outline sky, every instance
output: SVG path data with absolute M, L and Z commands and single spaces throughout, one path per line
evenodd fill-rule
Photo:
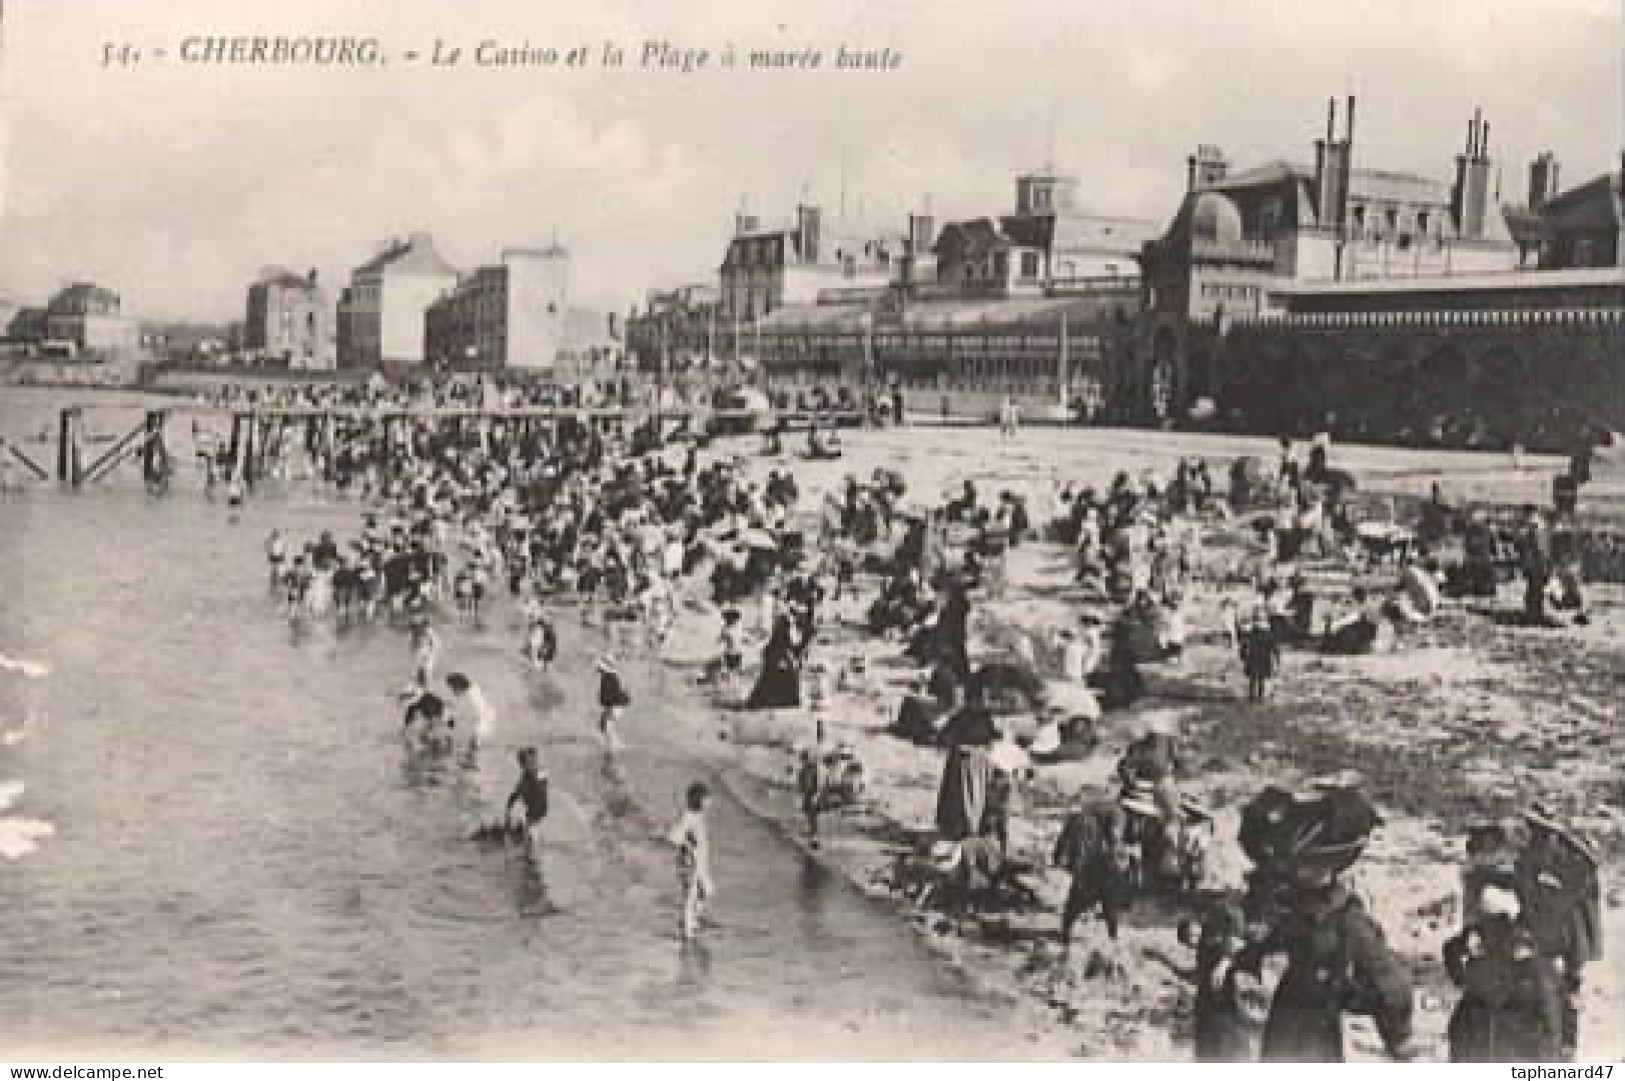
M 6 33 L 0 94 L 0 293 L 35 302 L 68 280 L 92 279 L 118 290 L 138 316 L 206 320 L 240 319 L 247 285 L 265 265 L 315 268 L 335 286 L 391 236 L 428 230 L 447 259 L 464 268 L 495 260 L 502 247 L 562 242 L 572 253 L 572 295 L 581 304 L 624 311 L 650 288 L 715 279 L 736 210 L 788 218 L 803 195 L 857 225 L 900 227 L 904 214 L 927 206 L 940 219 L 1011 212 L 1015 173 L 1053 160 L 1081 175 L 1080 200 L 1088 210 L 1167 221 L 1184 189 L 1184 158 L 1200 142 L 1220 144 L 1237 168 L 1273 158 L 1310 161 L 1329 96 L 1358 95 L 1355 165 L 1418 172 L 1447 183 L 1474 107 L 1483 108 L 1507 201 L 1522 201 L 1531 157 L 1555 151 L 1567 187 L 1619 166 L 1625 105 L 1625 53 L 1619 0 L 1074 0 L 576 0 L 2 0 Z M 188 36 L 376 35 L 390 63 L 380 68 L 263 68 L 180 64 L 174 55 Z M 476 67 L 465 61 L 478 42 L 589 50 L 595 62 L 582 70 Z M 814 72 L 718 70 L 719 50 L 821 49 L 825 65 Z M 712 51 L 712 69 L 688 73 L 639 66 L 644 41 Z M 832 70 L 840 46 L 899 52 L 891 71 Z M 460 66 L 435 69 L 403 52 L 432 53 L 437 39 L 466 53 Z M 144 50 L 134 68 L 102 65 L 106 42 Z M 596 62 L 606 40 L 626 48 L 626 66 L 607 70 Z

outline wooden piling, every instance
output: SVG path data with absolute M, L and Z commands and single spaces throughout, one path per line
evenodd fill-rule
M 142 449 L 142 471 L 144 480 L 148 485 L 161 483 L 163 479 L 165 452 L 163 438 L 167 413 L 161 410 L 150 410 L 145 415 L 145 442 Z
M 59 412 L 59 433 L 57 471 L 57 480 L 76 491 L 81 486 L 83 479 L 82 434 L 82 408 L 70 405 Z

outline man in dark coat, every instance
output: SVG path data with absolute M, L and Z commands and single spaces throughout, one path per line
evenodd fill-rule
M 1564 1032 L 1563 1000 L 1558 975 L 1551 960 L 1543 956 L 1534 937 L 1519 919 L 1521 908 L 1514 881 L 1492 881 L 1481 890 L 1475 903 L 1480 917 L 1444 945 L 1443 960 L 1452 979 L 1463 991 L 1449 1024 L 1450 1060 L 1456 1062 L 1552 1061 L 1560 1057 Z
M 1195 978 L 1197 986 L 1193 1015 L 1195 1059 L 1200 1062 L 1250 1062 L 1255 1058 L 1256 1026 L 1250 1019 L 1251 995 L 1245 995 L 1236 978 L 1235 959 L 1245 941 L 1246 921 L 1239 904 L 1227 897 L 1213 902 L 1204 915 L 1197 932 Z
M 1073 928 L 1079 918 L 1098 909 L 1112 941 L 1118 938 L 1118 917 L 1132 904 L 1128 874 L 1128 853 L 1125 847 L 1126 814 L 1116 800 L 1098 799 L 1086 804 L 1066 819 L 1052 854 L 1052 864 L 1070 874 L 1070 886 L 1065 900 L 1060 929 L 1063 951 L 1070 951 Z
M 1286 908 L 1263 941 L 1244 950 L 1235 967 L 1256 973 L 1263 957 L 1283 951 L 1289 959 L 1273 996 L 1262 1039 L 1261 1056 L 1263 1061 L 1344 1062 L 1343 1013 L 1348 1012 L 1371 1015 L 1390 1055 L 1401 1060 L 1410 1058 L 1413 981 L 1385 942 L 1381 928 L 1366 911 L 1363 904 L 1332 876 L 1318 882 L 1311 873 L 1287 888 Z

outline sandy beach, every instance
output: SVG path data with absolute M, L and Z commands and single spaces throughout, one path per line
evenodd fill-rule
M 1376 654 L 1351 658 L 1290 651 L 1270 700 L 1253 706 L 1225 632 L 1222 606 L 1246 589 L 1226 582 L 1226 570 L 1245 554 L 1241 530 L 1211 530 L 1198 564 L 1190 642 L 1180 661 L 1148 668 L 1151 694 L 1128 710 L 1106 714 L 1095 753 L 1084 761 L 1041 767 L 1021 796 L 1012 849 L 1043 868 L 1064 814 L 1081 792 L 1103 791 L 1137 723 L 1153 713 L 1173 720 L 1188 753 L 1181 788 L 1217 814 L 1207 885 L 1238 887 L 1247 866 L 1235 841 L 1239 806 L 1267 783 L 1291 784 L 1331 772 L 1356 771 L 1386 819 L 1352 877 L 1418 983 L 1417 1031 L 1423 1060 L 1444 1059 L 1444 1027 L 1457 996 L 1439 960 L 1440 944 L 1457 929 L 1464 830 L 1476 820 L 1544 802 L 1587 831 L 1603 852 L 1605 921 L 1615 943 L 1623 931 L 1619 861 L 1625 829 L 1618 765 L 1625 756 L 1618 712 L 1625 661 L 1625 595 L 1618 586 L 1592 586 L 1593 621 L 1584 628 L 1536 630 L 1497 623 L 1481 604 L 1452 602 L 1426 627 L 1406 630 Z M 862 655 L 866 675 L 835 694 L 827 711 L 829 738 L 853 744 L 868 771 L 869 799 L 831 826 L 818 857 L 876 896 L 895 899 L 899 917 L 1008 1004 L 1012 1021 L 1042 1053 L 1098 1059 L 1188 1059 L 1191 955 L 1176 939 L 1179 911 L 1142 900 L 1113 945 L 1097 923 L 1080 927 L 1069 964 L 1060 961 L 1055 929 L 1066 876 L 1051 868 L 1038 877 L 1039 912 L 967 924 L 958 935 L 921 930 L 910 907 L 887 888 L 888 868 L 931 828 L 942 753 L 898 740 L 883 731 L 918 672 L 901 656 L 901 645 L 870 638 L 860 628 L 873 585 L 835 607 L 815 654 L 833 669 Z M 754 480 L 789 466 L 801 488 L 798 517 L 812 515 L 848 473 L 866 479 L 882 465 L 907 477 L 909 502 L 934 502 L 968 478 L 989 494 L 1005 488 L 1025 494 L 1037 525 L 1060 481 L 1104 487 L 1119 469 L 1168 473 L 1180 455 L 1200 455 L 1222 468 L 1240 453 L 1270 457 L 1270 440 L 1132 432 L 1030 430 L 1006 441 L 989 429 L 897 429 L 849 434 L 838 462 L 760 457 L 755 440 L 719 443 L 707 455 L 740 455 Z M 1518 469 L 1506 458 L 1375 448 L 1333 448 L 1333 463 L 1356 474 L 1362 495 L 1402 506 L 1437 481 L 1453 502 L 1544 503 L 1557 460 L 1535 459 Z M 714 747 L 741 796 L 800 843 L 790 747 L 813 741 L 813 721 L 806 713 L 744 714 L 717 706 L 673 713 Z M 972 606 L 972 661 L 994 660 L 1013 629 L 1038 634 L 1075 621 L 1079 602 L 1063 547 L 1035 542 L 1013 552 L 1002 597 Z M 1582 1007 L 1581 1058 L 1617 1058 L 1625 1048 L 1615 1022 L 1625 1004 L 1619 962 L 1610 955 L 1589 970 Z M 691 597 L 668 648 L 666 684 L 691 684 L 716 650 L 718 620 L 711 606 Z M 1352 1022 L 1351 1059 L 1375 1059 L 1382 1054 L 1369 1020 Z M 1586 513 L 1611 521 L 1618 493 L 1588 490 Z M 1084 978 L 1091 957 L 1116 962 L 1105 977 Z M 1499 606 L 1516 607 L 1513 587 L 1505 587 Z

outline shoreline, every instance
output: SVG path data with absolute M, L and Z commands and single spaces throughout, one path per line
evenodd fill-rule
M 1100 745 L 1084 761 L 1042 768 L 1012 823 L 1011 853 L 1044 870 L 1032 877 L 1042 908 L 945 935 L 921 931 L 911 904 L 883 884 L 903 841 L 930 828 L 942 755 L 900 741 L 885 732 L 900 694 L 899 645 L 874 640 L 850 625 L 847 604 L 829 606 L 818 652 L 834 671 L 848 652 L 864 656 L 868 677 L 855 691 L 835 693 L 825 716 L 830 740 L 852 743 L 865 766 L 869 789 L 861 811 L 828 815 L 821 849 L 811 852 L 790 778 L 788 742 L 811 743 L 805 711 L 768 721 L 720 703 L 692 680 L 714 648 L 716 614 L 708 602 L 683 604 L 661 665 L 665 681 L 679 679 L 694 752 L 714 766 L 747 811 L 770 822 L 784 841 L 884 908 L 991 1001 L 1012 1009 L 1012 1029 L 1049 1054 L 1076 1059 L 1188 1060 L 1191 989 L 1179 973 L 1191 960 L 1174 935 L 1179 907 L 1151 899 L 1140 900 L 1115 944 L 1087 921 L 1074 936 L 1072 962 L 1063 966 L 1054 939 L 1065 876 L 1048 868 L 1048 846 L 1077 790 L 1104 786 L 1137 718 L 1173 716 L 1199 765 L 1181 786 L 1217 813 L 1208 885 L 1233 888 L 1246 868 L 1234 841 L 1239 804 L 1267 782 L 1291 783 L 1348 766 L 1362 773 L 1389 821 L 1352 877 L 1417 977 L 1417 1027 L 1426 1059 L 1441 1060 L 1444 1025 L 1457 996 L 1436 960 L 1459 892 L 1460 836 L 1469 820 L 1552 794 L 1570 771 L 1584 773 L 1564 795 L 1572 812 L 1591 800 L 1585 823 L 1603 844 L 1604 917 L 1615 938 L 1625 932 L 1619 853 L 1625 850 L 1625 821 L 1605 765 L 1624 749 L 1606 697 L 1625 650 L 1625 591 L 1608 588 L 1597 598 L 1598 622 L 1582 632 L 1484 630 L 1485 617 L 1456 605 L 1435 626 L 1407 633 L 1401 650 L 1345 659 L 1292 651 L 1275 699 L 1248 709 L 1213 609 L 1227 589 L 1211 582 L 1186 655 L 1178 667 L 1150 666 L 1148 700 L 1102 720 Z M 1033 541 L 1012 564 L 1007 595 L 973 606 L 973 653 L 985 656 L 1011 627 L 1032 631 L 1067 609 L 1054 546 Z M 1551 685 L 1536 672 L 1561 655 L 1584 670 L 1590 708 L 1583 741 L 1542 726 L 1541 766 L 1497 757 L 1485 727 L 1500 740 L 1526 740 L 1518 684 Z M 1616 964 L 1607 958 L 1592 968 L 1584 996 L 1582 1058 L 1617 1057 L 1620 1042 L 1608 1025 L 1625 1003 Z M 755 480 L 767 467 L 793 466 L 802 489 L 798 520 L 844 472 L 865 476 L 877 462 L 850 454 L 817 474 L 795 459 L 746 458 Z M 1381 1058 L 1369 1020 L 1350 1023 L 1350 1061 Z M 1414 737 L 1435 709 L 1458 715 L 1414 744 L 1383 741 Z M 718 739 L 717 728 L 754 729 L 751 740 Z M 1079 976 L 1098 957 L 1113 970 L 1101 979 Z M 937 486 L 911 475 L 911 488 L 934 495 Z M 760 638 L 747 645 L 747 688 Z M 1457 761 L 1443 764 L 1440 740 Z

